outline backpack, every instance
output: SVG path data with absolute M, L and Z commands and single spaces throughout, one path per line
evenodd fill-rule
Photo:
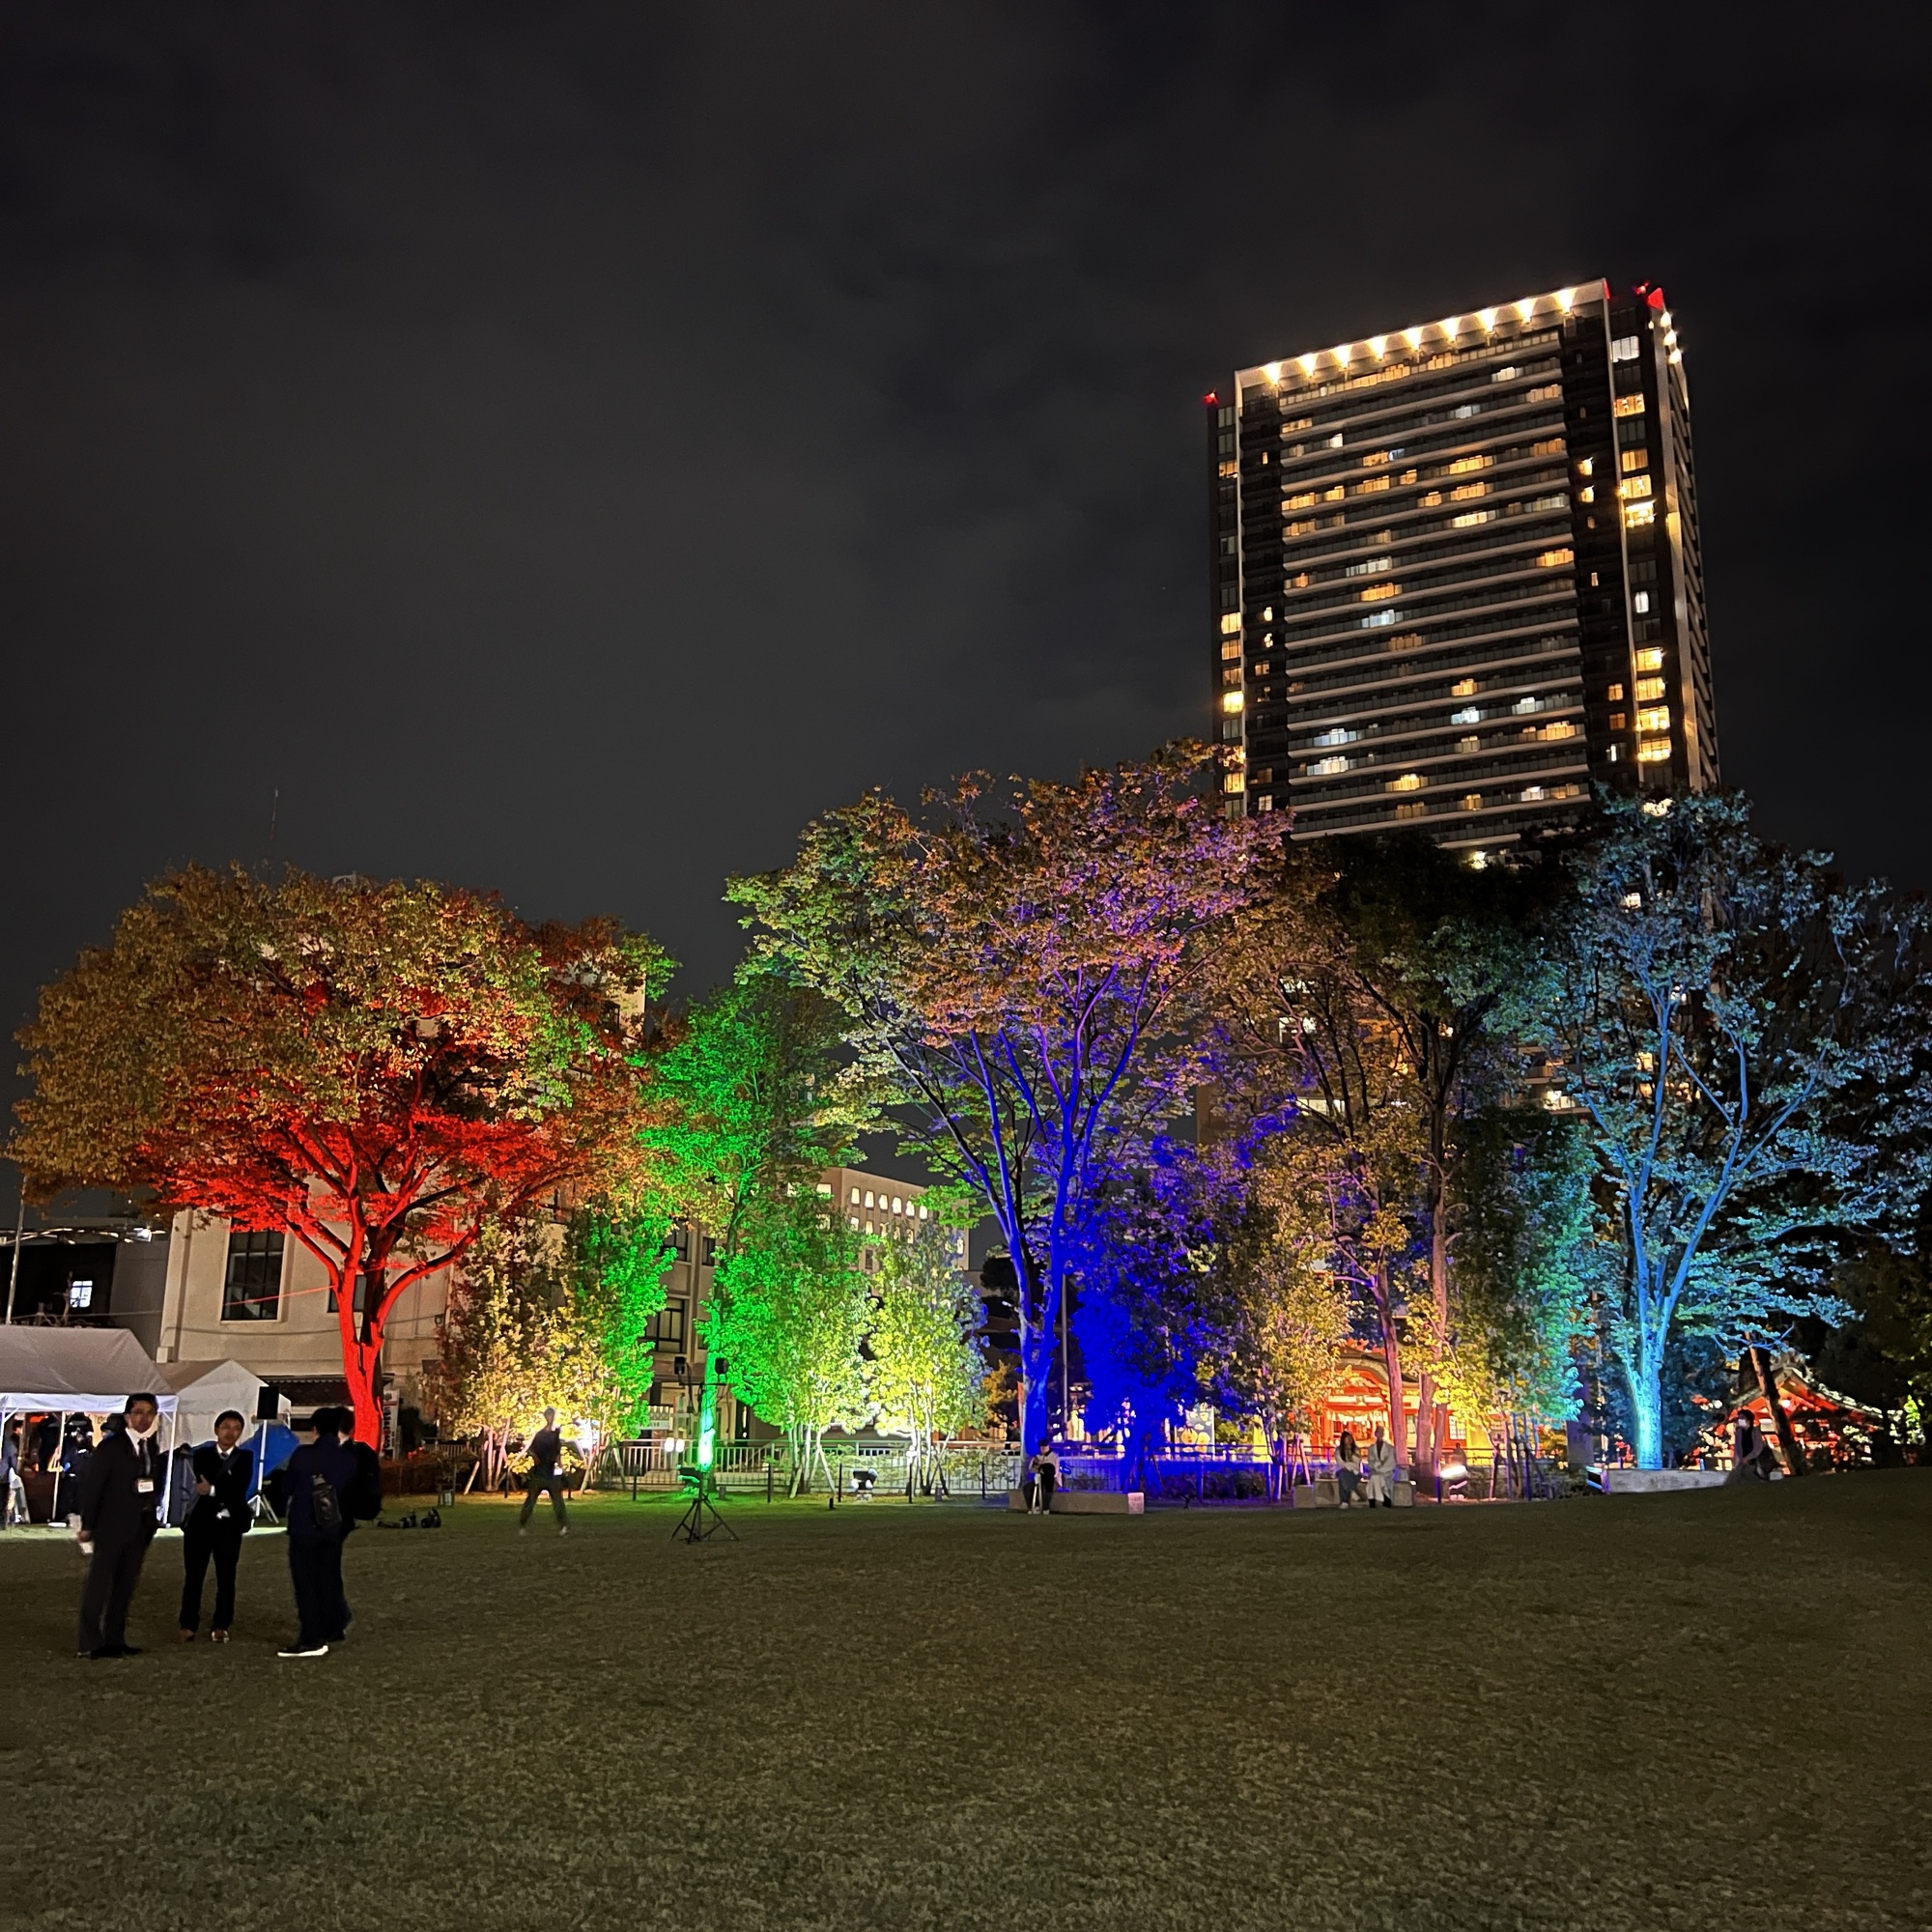
M 327 1534 L 339 1531 L 343 1526 L 343 1515 L 335 1488 L 326 1475 L 314 1472 L 310 1478 L 310 1500 L 312 1520 L 317 1531 Z

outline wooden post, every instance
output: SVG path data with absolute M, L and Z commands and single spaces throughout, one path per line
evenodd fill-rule
M 1790 1476 L 1799 1477 L 1806 1473 L 1804 1454 L 1777 1392 L 1775 1375 L 1766 1349 L 1753 1345 L 1749 1350 L 1750 1359 L 1774 1424 L 1776 1435 Z

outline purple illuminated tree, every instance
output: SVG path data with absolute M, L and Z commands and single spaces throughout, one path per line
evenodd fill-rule
M 1179 1112 L 1198 1068 L 1187 1023 L 1204 950 L 1216 928 L 1263 892 L 1279 864 L 1280 834 L 1264 821 L 1223 817 L 1198 781 L 1210 753 L 1181 745 L 1142 762 L 1085 772 L 1072 783 L 1017 782 L 1002 797 L 984 776 L 963 779 L 918 816 L 877 791 L 810 824 L 791 867 L 730 885 L 767 961 L 841 1007 L 859 1079 L 880 1078 L 892 1094 L 903 1147 L 983 1201 L 1005 1238 L 1019 1278 L 1023 1447 L 1030 1452 L 1045 1438 L 1052 1351 L 1062 1296 L 1092 1236 L 1105 1177 Z

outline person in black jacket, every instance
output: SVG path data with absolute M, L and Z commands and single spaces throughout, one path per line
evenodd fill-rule
M 88 1457 L 78 1476 L 78 1540 L 90 1555 L 79 1619 L 79 1650 L 95 1660 L 123 1658 L 139 1654 L 126 1642 L 126 1619 L 143 1563 L 156 1530 L 165 1462 L 157 1443 L 158 1406 L 153 1394 L 130 1395 L 121 1417 L 111 1419 L 104 1439 Z
M 354 1424 L 348 1410 L 326 1406 L 313 1415 L 314 1441 L 297 1449 L 287 1464 L 287 1520 L 290 1568 L 299 1625 L 297 1640 L 278 1654 L 286 1659 L 325 1656 L 331 1644 L 344 1641 L 351 1614 L 342 1588 L 341 1554 L 355 1513 L 369 1508 L 366 1498 L 373 1454 L 343 1435 Z
M 253 1470 L 252 1452 L 239 1446 L 247 1422 L 232 1408 L 216 1418 L 213 1442 L 195 1447 L 192 1456 L 194 1501 L 184 1523 L 185 1577 L 177 1642 L 193 1642 L 198 1631 L 204 1582 L 212 1557 L 217 1577 L 211 1639 L 218 1644 L 228 1642 L 235 1610 L 235 1583 L 242 1538 L 250 1525 L 248 1492 Z
M 540 1493 L 549 1493 L 560 1534 L 567 1534 L 568 1519 L 561 1471 L 561 1439 L 553 1406 L 544 1409 L 544 1427 L 536 1433 L 529 1445 L 530 1466 L 526 1481 L 526 1492 L 519 1520 L 520 1533 L 526 1532 Z

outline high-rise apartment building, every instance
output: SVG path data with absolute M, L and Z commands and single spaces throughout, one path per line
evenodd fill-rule
M 1718 782 L 1718 753 L 1684 364 L 1662 292 L 1643 287 L 1621 298 L 1601 282 L 1538 296 L 1239 371 L 1231 393 L 1207 397 L 1213 584 L 1211 670 L 1228 810 L 1292 810 L 1296 839 L 1412 824 L 1456 848 L 1494 849 L 1575 824 L 1599 784 L 1649 793 L 1706 788 Z

